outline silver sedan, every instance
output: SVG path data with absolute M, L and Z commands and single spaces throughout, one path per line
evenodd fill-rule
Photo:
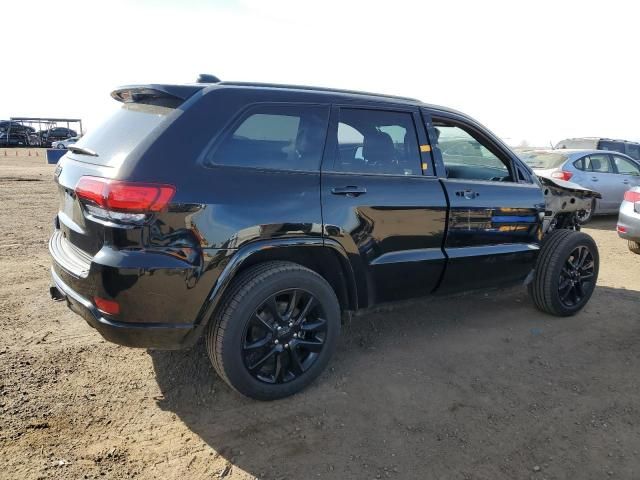
M 586 222 L 595 214 L 610 214 L 617 213 L 626 191 L 635 186 L 640 186 L 640 163 L 628 156 L 617 152 L 598 150 L 584 150 L 556 149 L 554 150 L 536 150 L 520 151 L 519 155 L 534 171 L 537 175 L 569 181 L 598 192 L 602 195 L 602 199 L 594 200 L 590 210 L 584 212 L 580 219 L 582 223 Z
M 633 253 L 640 254 L 640 187 L 636 187 L 631 189 L 624 194 L 624 199 L 620 207 L 617 228 L 618 233 L 621 238 L 628 240 L 629 248 Z
M 79 139 L 81 137 L 71 137 L 64 140 L 56 141 L 52 142 L 52 148 L 60 149 L 64 149 L 68 148 L 69 145 L 76 143 Z

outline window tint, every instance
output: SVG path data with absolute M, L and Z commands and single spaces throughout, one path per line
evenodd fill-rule
M 640 168 L 636 164 L 629 160 L 625 158 L 613 155 L 613 160 L 616 167 L 617 172 L 621 174 L 632 175 L 640 175 Z
M 609 160 L 609 155 L 601 154 L 595 154 L 584 158 L 584 170 L 593 172 L 598 173 L 608 173 L 612 172 Z
M 120 167 L 131 151 L 137 147 L 157 128 L 167 119 L 174 110 L 169 108 L 135 103 L 126 103 L 100 126 L 92 129 L 78 141 L 78 145 L 95 151 L 100 156 L 94 157 L 83 156 L 72 152 L 67 155 L 78 160 L 114 167 Z
M 437 147 L 442 157 L 446 170 L 448 178 L 457 178 L 477 180 L 512 181 L 510 173 L 505 163 L 469 133 L 460 127 L 440 122 L 436 122 Z
M 325 140 L 329 107 L 297 105 L 295 106 L 262 106 L 248 112 L 207 158 L 206 164 L 291 170 L 318 171 Z
M 625 152 L 625 145 L 621 142 L 603 140 L 599 142 L 599 146 L 598 149 L 602 150 L 617 151 L 623 153 Z
M 339 171 L 377 174 L 420 175 L 421 171 L 420 155 L 413 117 L 410 113 L 357 109 L 341 109 L 337 132 L 337 150 L 335 156 L 334 168 Z
M 640 145 L 636 144 L 625 144 L 626 151 L 625 153 L 635 159 L 640 160 Z

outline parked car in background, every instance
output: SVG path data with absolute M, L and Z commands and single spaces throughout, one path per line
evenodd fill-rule
M 617 230 L 620 237 L 628 241 L 629 250 L 636 254 L 640 254 L 640 187 L 634 187 L 625 193 L 623 202 L 621 203 L 619 211 L 619 217 L 617 226 Z
M 562 140 L 556 144 L 555 149 L 584 149 L 601 150 L 614 151 L 626 154 L 636 160 L 640 160 L 640 143 L 630 141 L 596 137 L 582 137 L 578 138 L 573 138 Z
M 29 135 L 24 132 L 4 131 L 0 131 L 0 147 L 24 147 L 29 146 Z
M 583 150 L 555 149 L 553 150 L 538 150 L 520 151 L 519 155 L 534 171 L 539 176 L 549 177 L 572 182 L 600 193 L 602 198 L 593 200 L 591 208 L 579 215 L 580 222 L 584 223 L 590 220 L 594 214 L 610 214 L 617 213 L 625 193 L 629 188 L 640 185 L 640 163 L 628 156 L 623 154 L 600 150 Z
M 61 149 L 65 149 L 70 145 L 75 143 L 78 141 L 80 137 L 76 136 L 77 137 L 72 137 L 64 140 L 56 141 L 52 142 L 52 148 Z
M 17 147 L 40 146 L 41 142 L 40 136 L 32 126 L 24 125 L 16 121 L 5 120 L 0 122 L 0 146 L 7 147 Z
M 76 131 L 65 127 L 55 127 L 48 130 L 40 132 L 40 135 L 42 146 L 51 147 L 53 142 L 56 141 L 65 140 L 72 137 L 77 137 L 78 135 Z
M 23 134 L 28 137 L 32 135 L 37 135 L 35 130 L 32 126 L 24 125 L 16 121 L 4 120 L 0 122 L 0 133 L 19 134 Z
M 16 121 L 8 120 L 0 120 L 0 131 L 9 131 L 7 130 L 16 131 L 25 131 L 30 133 L 34 133 L 35 129 L 31 126 L 25 125 Z

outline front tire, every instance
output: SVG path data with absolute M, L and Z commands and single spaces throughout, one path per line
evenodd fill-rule
M 278 261 L 259 264 L 242 273 L 232 285 L 221 306 L 217 311 L 209 327 L 206 341 L 208 354 L 216 371 L 223 380 L 241 394 L 259 400 L 273 400 L 294 394 L 306 387 L 323 371 L 335 350 L 340 330 L 340 307 L 335 292 L 325 279 L 313 271 L 295 263 Z
M 594 240 L 588 235 L 577 231 L 560 229 L 552 232 L 544 239 L 537 263 L 534 279 L 529 285 L 529 292 L 537 308 L 542 311 L 557 316 L 570 316 L 581 310 L 590 298 L 595 288 L 599 269 L 599 254 Z

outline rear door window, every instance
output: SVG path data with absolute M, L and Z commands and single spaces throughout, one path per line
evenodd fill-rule
M 324 147 L 329 111 L 329 107 L 313 105 L 262 105 L 251 109 L 240 118 L 206 158 L 205 165 L 217 165 L 271 169 L 307 171 L 318 171 Z
M 422 175 L 421 160 L 416 129 L 412 114 L 408 112 L 350 108 L 341 108 L 339 114 L 334 170 L 344 172 L 370 174 L 409 175 Z
M 610 173 L 613 171 L 610 162 L 610 156 L 605 154 L 593 154 L 595 155 L 590 155 L 584 158 L 584 170 L 596 173 Z

